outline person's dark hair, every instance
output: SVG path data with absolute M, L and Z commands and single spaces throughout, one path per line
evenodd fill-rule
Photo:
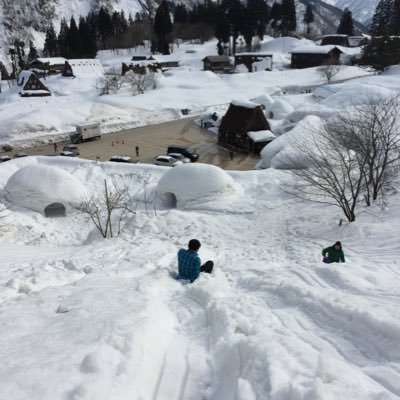
M 334 245 L 336 246 L 337 245 L 341 247 L 341 242 L 340 241 L 336 241 Z
M 195 239 L 191 239 L 189 242 L 188 247 L 190 250 L 195 251 L 199 250 L 199 249 L 201 246 L 201 244 L 199 240 Z

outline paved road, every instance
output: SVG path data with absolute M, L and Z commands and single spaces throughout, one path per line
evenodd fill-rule
M 216 165 L 224 169 L 247 170 L 253 169 L 259 159 L 259 156 L 235 153 L 232 161 L 230 160 L 229 152 L 217 146 L 216 135 L 194 124 L 194 117 L 171 121 L 166 123 L 105 134 L 100 139 L 79 144 L 80 157 L 93 160 L 106 161 L 116 155 L 122 155 L 135 156 L 135 147 L 139 145 L 139 160 L 146 163 L 151 162 L 152 158 L 160 154 L 166 154 L 167 147 L 171 144 L 187 145 L 197 150 L 200 156 L 199 162 Z M 30 155 L 46 155 L 55 153 L 53 144 L 25 149 L 23 151 Z M 67 143 L 58 143 L 58 152 Z M 14 153 L 9 153 L 11 157 Z

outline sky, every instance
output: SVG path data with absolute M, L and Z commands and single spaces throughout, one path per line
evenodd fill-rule
M 142 96 L 123 94 L 100 98 L 88 90 L 87 97 L 79 94 L 79 81 L 66 85 L 56 78 L 53 87 L 71 94 L 49 98 L 47 112 L 36 104 L 31 107 L 38 119 L 14 121 L 3 110 L 21 100 L 12 93 L 2 96 L 2 122 L 10 127 L 25 126 L 26 131 L 12 131 L 6 139 L 34 141 L 43 131 L 32 129 L 51 120 L 56 128 L 46 133 L 53 136 L 68 128 L 67 116 L 85 119 L 99 104 L 121 110 L 129 105 L 143 109 L 143 116 L 126 124 L 156 122 L 160 117 L 168 119 L 168 109 L 182 105 L 186 97 L 201 110 L 227 107 L 232 99 L 247 101 L 264 93 L 292 105 L 293 113 L 270 121 L 278 137 L 261 160 L 264 169 L 245 171 L 226 171 L 201 163 L 181 165 L 173 169 L 145 164 L 121 164 L 64 157 L 25 157 L 0 164 L 0 202 L 10 207 L 0 217 L 0 360 L 0 398 L 43 400 L 183 400 L 391 400 L 400 398 L 399 228 L 400 182 L 396 181 L 384 204 L 360 209 L 355 222 L 340 224 L 341 210 L 330 206 L 301 202 L 287 194 L 295 178 L 282 167 L 291 134 L 307 135 L 307 121 L 315 124 L 365 93 L 365 85 L 383 94 L 399 89 L 399 71 L 395 67 L 380 77 L 352 67 L 342 71 L 343 79 L 365 75 L 345 82 L 318 99 L 302 90 L 325 83 L 315 70 L 289 71 L 278 65 L 272 73 L 217 76 L 197 70 L 198 59 L 192 64 L 159 79 L 164 84 Z M 87 216 L 73 207 L 83 196 L 102 199 L 105 179 L 112 190 L 128 188 L 133 198 L 138 199 L 136 212 L 125 217 L 120 236 L 104 240 Z M 177 268 L 176 253 L 195 237 L 202 243 L 199 253 L 202 261 L 213 260 L 216 268 L 190 285 L 172 278 Z M 339 240 L 343 243 L 346 263 L 323 265 L 321 250 Z M 64 201 L 67 192 L 71 203 L 64 218 L 45 218 L 43 208 L 51 202 Z M 102 57 L 103 66 L 112 65 L 112 55 Z M 50 111 L 62 106 L 65 112 L 60 116 Z M 175 207 L 167 200 L 173 195 L 179 200 Z M 284 95 L 282 88 L 297 87 Z M 165 88 L 169 88 L 170 98 L 166 100 Z M 193 58 L 197 53 L 184 53 Z

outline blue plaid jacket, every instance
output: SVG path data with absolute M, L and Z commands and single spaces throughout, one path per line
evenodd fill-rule
M 180 249 L 178 253 L 178 270 L 179 274 L 178 279 L 186 279 L 192 282 L 197 279 L 200 273 L 201 262 L 200 258 L 196 252 L 190 250 Z

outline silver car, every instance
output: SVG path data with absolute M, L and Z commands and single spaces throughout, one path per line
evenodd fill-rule
M 152 162 L 153 164 L 163 166 L 168 166 L 175 167 L 175 166 L 183 164 L 183 162 L 172 157 L 167 155 L 159 155 L 154 158 Z
M 168 153 L 168 156 L 172 157 L 183 162 L 184 163 L 190 163 L 191 161 L 190 159 L 186 157 L 182 154 L 178 153 Z

